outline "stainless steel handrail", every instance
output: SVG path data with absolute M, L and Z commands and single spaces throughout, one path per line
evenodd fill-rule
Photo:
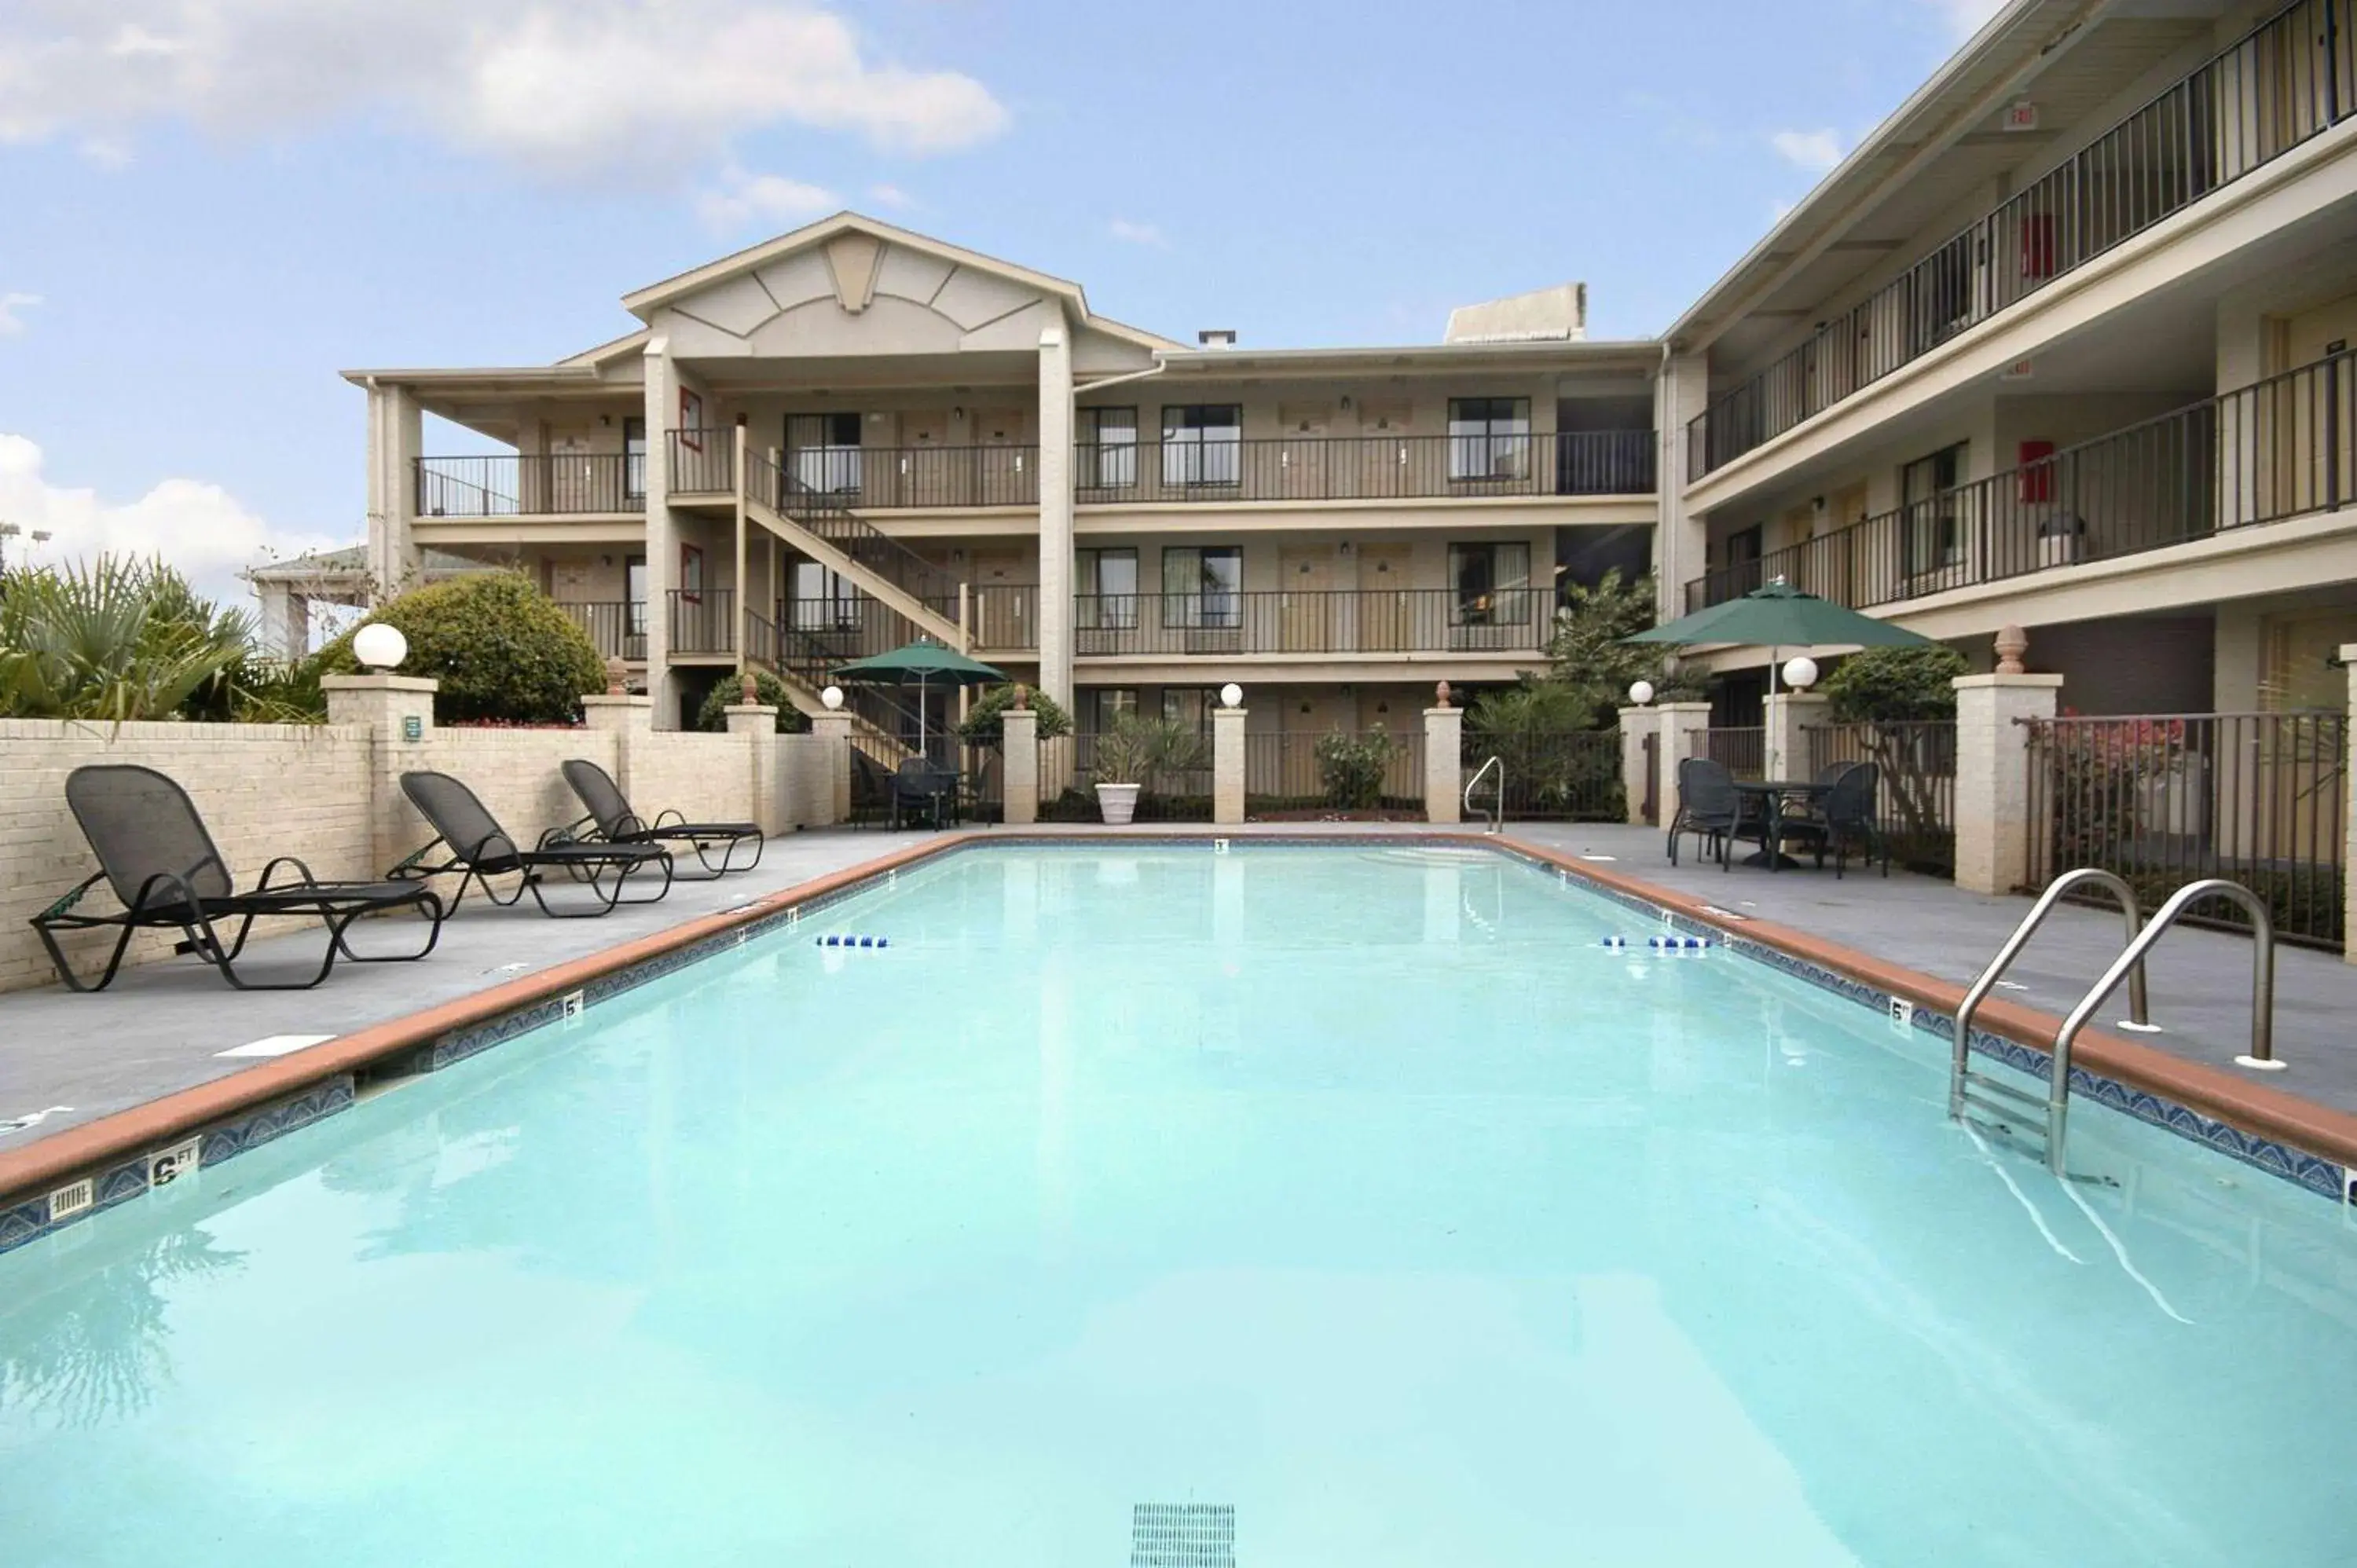
M 2271 1041 L 2275 947 L 2271 918 L 2263 901 L 2246 886 L 2223 878 L 2203 878 L 2181 887 L 2158 909 L 2152 920 L 2089 991 L 2067 1018 L 2054 1039 L 2049 1109 L 2049 1165 L 2057 1176 L 2063 1174 L 2063 1146 L 2072 1047 L 2079 1032 L 2131 969 L 2140 965 L 2144 955 L 2191 904 L 2210 897 L 2226 897 L 2242 905 L 2254 921 L 2254 967 L 2252 1047 L 2248 1055 L 2235 1058 L 2238 1065 L 2263 1070 L 2281 1068 L 2272 1056 Z
M 1481 780 L 1494 770 L 1497 775 L 1497 785 L 1491 813 L 1491 822 L 1485 832 L 1498 833 L 1502 826 L 1503 773 L 1501 757 L 1493 753 L 1478 769 L 1465 786 L 1461 797 L 1462 811 L 1469 812 L 1472 810 L 1473 791 Z
M 2117 875 L 2097 867 L 2076 867 L 2053 879 L 1969 990 L 1953 1017 L 1953 1047 L 1949 1112 L 1952 1120 L 1962 1120 L 1965 1102 L 1971 1024 L 1978 1007 L 2055 906 L 2076 886 L 2091 883 L 2106 887 L 2119 899 L 2125 912 L 2127 945 L 2136 942 L 2142 925 L 2137 900 L 2130 885 Z M 2139 1027 L 2149 1027 L 2146 973 L 2140 961 L 2130 974 L 2131 1021 Z

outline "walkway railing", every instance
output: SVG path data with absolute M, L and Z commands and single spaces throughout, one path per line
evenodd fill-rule
M 643 660 L 646 657 L 646 605 L 641 601 L 556 601 L 556 607 L 587 634 L 602 658 L 621 658 L 628 660 Z
M 1808 340 L 1718 398 L 1687 424 L 1687 479 L 1695 480 L 1844 400 L 2179 210 L 2272 161 L 2357 111 L 2357 27 L 2352 27 L 2352 0 L 2297 0 L 1849 309 L 1817 328 Z
M 1080 505 L 1573 495 L 1652 495 L 1653 489 L 1655 433 L 1641 430 L 1483 435 L 1361 436 L 1082 444 L 1075 451 L 1075 499 Z
M 2126 877 L 2148 907 L 2195 878 L 2222 876 L 2248 886 L 2266 902 L 2283 940 L 2333 949 L 2344 945 L 2349 722 L 2345 713 L 2315 712 L 2061 718 L 2033 725 L 2029 757 L 2029 886 L 2040 886 L 2070 866 L 2094 865 Z M 2247 919 L 2222 907 L 2203 907 L 2215 922 L 2247 929 Z
M 1956 725 L 1953 720 L 1831 725 L 1803 727 L 1805 766 L 1811 778 L 1835 763 L 1866 762 L 1877 766 L 1876 821 L 1890 845 L 1892 858 L 1913 869 L 1952 876 L 1955 862 Z
M 832 446 L 789 450 L 782 455 L 782 467 L 794 484 L 808 493 L 828 496 L 845 507 L 867 510 L 1007 506 L 1036 506 L 1039 499 L 1038 446 L 1002 444 L 958 446 L 926 446 L 894 447 Z
M 1375 653 L 1416 651 L 1534 652 L 1544 647 L 1553 629 L 1553 591 L 1527 586 L 1470 596 L 1454 589 L 1284 590 L 1075 596 L 1075 650 L 1080 656 Z
M 1717 761 L 1738 779 L 1757 779 L 1765 777 L 1766 733 L 1765 726 L 1727 726 L 1689 731 L 1687 756 Z
M 1684 587 L 1688 612 L 1739 596 L 1776 578 L 1855 608 L 1894 603 L 2058 567 L 2149 552 L 2229 530 L 2345 506 L 2357 490 L 2357 350 L 2350 350 L 2169 413 L 1690 582 Z
M 736 430 L 732 427 L 674 428 L 666 432 L 669 465 L 668 480 L 670 494 L 685 496 L 728 494 L 736 490 L 735 456 Z
M 492 455 L 419 457 L 413 461 L 414 500 L 417 515 L 425 519 L 632 512 L 643 510 L 645 468 L 642 454 L 606 454 Z

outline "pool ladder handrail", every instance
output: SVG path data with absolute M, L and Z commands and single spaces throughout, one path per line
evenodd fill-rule
M 1490 813 L 1490 822 L 1484 832 L 1494 834 L 1501 832 L 1502 823 L 1503 772 L 1501 756 L 1493 753 L 1479 767 L 1471 779 L 1467 781 L 1461 795 L 1462 812 L 1471 812 L 1474 789 L 1483 779 L 1494 771 L 1497 776 L 1497 782 Z

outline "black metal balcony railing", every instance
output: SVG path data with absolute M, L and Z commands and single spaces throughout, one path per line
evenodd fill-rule
M 643 660 L 646 657 L 646 605 L 641 601 L 556 601 L 556 607 L 587 634 L 602 658 L 621 658 L 628 660 Z
M 1696 480 L 1894 371 L 2169 216 L 2276 158 L 2357 110 L 2357 0 L 2297 0 L 1843 314 L 1819 326 L 1807 340 L 1715 401 L 1687 424 L 1686 478 Z
M 1074 649 L 1079 656 L 1454 652 L 1538 654 L 1552 630 L 1554 598 L 1544 588 L 1511 588 L 1477 596 L 1447 589 L 1287 591 L 1075 596 Z
M 708 495 L 732 493 L 735 489 L 735 446 L 737 432 L 732 427 L 705 427 L 667 430 L 668 489 L 673 495 Z
M 1655 438 L 1651 430 L 1547 435 L 1313 437 L 1220 441 L 1082 444 L 1075 451 L 1074 499 L 1081 504 L 1472 498 L 1505 496 L 1652 494 L 1653 487 Z
M 468 518 L 532 515 L 634 512 L 643 510 L 645 468 L 642 454 L 498 455 L 419 457 L 414 461 L 414 506 L 418 516 L 429 518 Z
M 1036 446 L 991 446 L 880 447 L 833 446 L 788 451 L 781 456 L 784 473 L 794 486 L 812 494 L 829 496 L 844 507 L 870 510 L 1011 506 L 1035 506 L 1039 499 L 1039 454 Z
M 764 452 L 748 454 L 748 491 L 835 548 L 858 565 L 901 588 L 928 606 L 953 619 L 959 579 L 850 510 L 848 498 L 844 492 L 814 488 Z
M 1689 582 L 1684 590 L 1688 611 L 1726 601 L 1777 579 L 1857 609 L 2058 567 L 2147 552 L 2236 528 L 2342 507 L 2357 498 L 2357 351 L 2353 349 L 2171 413 Z
M 730 654 L 736 650 L 736 596 L 729 590 L 705 588 L 699 590 L 672 590 L 669 594 L 669 650 L 673 656 Z

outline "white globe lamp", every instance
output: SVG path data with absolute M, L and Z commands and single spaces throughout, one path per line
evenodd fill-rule
M 1807 656 L 1796 656 L 1786 662 L 1781 669 L 1782 679 L 1789 689 L 1797 692 L 1804 692 L 1815 683 L 1819 677 L 1818 665 Z
M 1654 686 L 1649 681 L 1638 680 L 1629 688 L 1628 696 L 1632 703 L 1641 707 L 1649 704 L 1656 694 Z
M 1219 693 L 1222 705 L 1232 709 L 1240 706 L 1243 698 L 1243 691 L 1238 683 L 1229 682 L 1222 687 Z
M 821 699 L 824 706 L 831 712 L 840 709 L 845 699 L 845 694 L 839 686 L 829 685 L 821 693 Z
M 389 671 L 396 668 L 405 660 L 408 650 L 405 636 L 395 627 L 382 622 L 372 622 L 361 628 L 355 635 L 352 645 L 355 657 L 364 665 L 380 671 Z

